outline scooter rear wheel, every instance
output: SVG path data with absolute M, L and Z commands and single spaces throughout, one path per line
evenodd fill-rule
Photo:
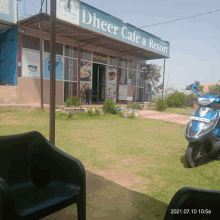
M 203 145 L 199 145 L 195 143 L 189 143 L 189 144 L 186 150 L 185 157 L 186 163 L 189 168 L 193 168 L 198 166 L 199 163 L 203 157 L 204 153 L 204 149 Z

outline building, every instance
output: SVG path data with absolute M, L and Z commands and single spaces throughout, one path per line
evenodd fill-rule
M 209 91 L 209 86 L 217 85 L 215 84 L 203 84 L 203 92 L 206 93 Z M 218 85 L 220 85 L 220 81 L 219 79 Z
M 63 104 L 68 97 L 72 95 L 76 95 L 80 98 L 82 103 L 86 103 L 86 95 L 85 90 L 89 88 L 93 90 L 93 101 L 102 102 L 108 97 L 117 103 L 130 101 L 143 102 L 151 101 L 152 91 L 151 84 L 143 80 L 140 73 L 142 72 L 141 63 L 146 63 L 146 60 L 160 59 L 169 58 L 170 44 L 153 35 L 135 27 L 96 8 L 77 0 L 57 0 L 56 27 L 56 104 Z M 13 22 L 14 26 L 0 33 L 0 79 L 1 83 L 0 88 L 0 104 L 7 103 L 33 103 L 40 102 L 41 98 L 41 86 L 43 86 L 43 104 L 50 104 L 50 14 L 47 9 L 50 9 L 49 5 L 50 1 L 43 1 L 42 11 L 40 5 L 42 0 L 30 0 L 28 1 L 17 1 L 17 20 Z M 25 2 L 37 8 L 34 13 L 26 7 Z M 15 6 L 15 1 L 8 0 L 11 13 L 13 3 Z M 4 13 L 0 10 L 0 16 Z

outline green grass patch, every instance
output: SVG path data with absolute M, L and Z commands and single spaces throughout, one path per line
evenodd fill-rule
M 90 117 L 87 113 L 76 113 L 70 119 L 66 113 L 56 112 L 56 137 L 55 144 L 58 148 L 82 161 L 85 167 L 90 167 L 107 172 L 107 170 L 112 169 L 128 173 L 144 179 L 140 182 L 136 182 L 128 188 L 153 197 L 168 204 L 176 191 L 183 187 L 189 186 L 199 188 L 216 190 L 220 190 L 220 180 L 219 161 L 214 161 L 193 169 L 187 169 L 185 163 L 184 155 L 188 144 L 184 137 L 185 125 L 138 117 L 131 119 L 123 118 L 119 115 L 103 115 Z M 49 110 L 42 111 L 38 110 L 21 109 L 0 109 L 0 135 L 6 135 L 17 134 L 34 130 L 41 132 L 49 140 Z

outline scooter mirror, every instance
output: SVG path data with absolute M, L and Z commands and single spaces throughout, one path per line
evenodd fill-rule
M 196 89 L 196 85 L 195 84 L 191 84 L 190 87 Z

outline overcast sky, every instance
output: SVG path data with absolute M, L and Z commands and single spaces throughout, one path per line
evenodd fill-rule
M 161 38 L 162 39 L 170 42 L 170 58 L 166 60 L 165 75 L 165 87 L 168 81 L 169 86 L 173 85 L 176 89 L 184 89 L 188 85 L 194 82 L 195 80 L 200 81 L 201 84 L 206 83 L 217 83 L 220 78 L 220 12 L 217 12 L 180 21 L 143 28 L 142 29 Z M 182 18 L 217 10 L 220 10 L 220 0 L 187 0 L 183 1 L 171 0 L 160 0 L 154 1 L 138 0 L 134 1 L 114 0 L 84 0 L 84 2 L 137 27 L 140 27 Z M 154 63 L 163 66 L 163 60 L 151 60 L 146 63 Z M 163 70 L 161 70 L 161 75 L 163 74 Z M 169 82 L 168 79 L 168 73 L 169 75 Z M 163 80 L 161 76 L 161 82 Z

